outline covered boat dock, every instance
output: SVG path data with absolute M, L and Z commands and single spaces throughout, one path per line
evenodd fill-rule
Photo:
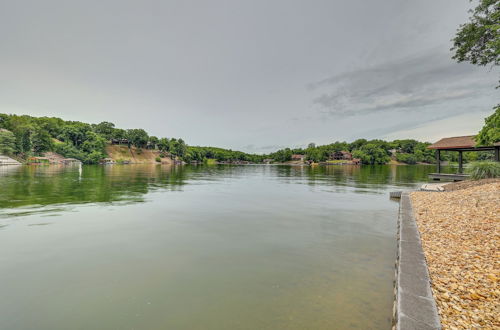
M 496 143 L 491 146 L 476 146 L 476 143 L 474 139 L 475 136 L 471 135 L 472 136 L 464 136 L 443 138 L 427 148 L 436 150 L 436 155 L 437 173 L 433 173 L 429 174 L 429 177 L 434 180 L 445 180 L 460 181 L 465 179 L 469 176 L 463 173 L 463 152 L 467 152 L 471 151 L 475 152 L 482 151 L 494 151 L 494 157 L 495 161 L 500 161 L 500 143 Z M 454 151 L 458 152 L 458 173 L 453 174 L 441 173 L 441 151 Z

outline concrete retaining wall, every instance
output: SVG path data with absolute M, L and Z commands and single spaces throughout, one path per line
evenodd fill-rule
M 417 329 L 421 330 L 430 329 L 441 329 L 439 318 L 435 301 L 430 286 L 430 279 L 424 254 L 422 248 L 419 234 L 413 212 L 408 192 L 404 192 L 401 197 L 398 224 L 398 244 L 396 266 L 395 295 L 393 322 L 393 329 L 407 330 L 412 329 Z

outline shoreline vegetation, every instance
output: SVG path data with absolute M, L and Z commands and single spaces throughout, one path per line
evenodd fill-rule
M 160 138 L 150 135 L 143 129 L 126 129 L 116 128 L 112 122 L 102 122 L 98 124 L 91 124 L 75 121 L 67 121 L 54 117 L 35 117 L 26 115 L 0 114 L 0 154 L 10 157 L 24 164 L 64 164 L 78 162 L 89 164 L 129 164 L 134 163 L 167 164 L 264 164 L 313 165 L 404 164 L 432 164 L 436 162 L 433 152 L 426 147 L 431 143 L 409 139 L 389 141 L 359 139 L 352 142 L 335 142 L 330 144 L 317 146 L 312 142 L 305 148 L 286 148 L 267 154 L 253 154 L 216 147 L 188 146 L 182 138 Z M 465 162 L 487 159 L 491 156 L 487 153 L 464 153 Z M 442 153 L 442 159 L 446 162 L 457 162 L 455 153 Z

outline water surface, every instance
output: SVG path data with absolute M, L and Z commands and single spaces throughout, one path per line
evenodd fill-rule
M 0 329 L 313 329 L 390 329 L 396 240 L 397 203 L 388 198 L 388 191 L 408 189 L 426 180 L 432 166 L 339 166 L 317 167 L 265 166 L 193 166 L 173 167 L 141 165 L 75 167 L 39 166 L 0 167 L 0 281 L 2 288 L 0 299 Z

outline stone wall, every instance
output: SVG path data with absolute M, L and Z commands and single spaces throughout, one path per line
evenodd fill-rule
M 395 287 L 394 291 L 395 295 L 395 300 L 393 314 L 393 329 L 407 330 L 412 329 L 441 329 L 441 327 L 436 305 L 430 286 L 430 279 L 424 253 L 421 246 L 420 237 L 412 209 L 409 193 L 405 192 L 401 196 L 398 222 L 396 272 Z

